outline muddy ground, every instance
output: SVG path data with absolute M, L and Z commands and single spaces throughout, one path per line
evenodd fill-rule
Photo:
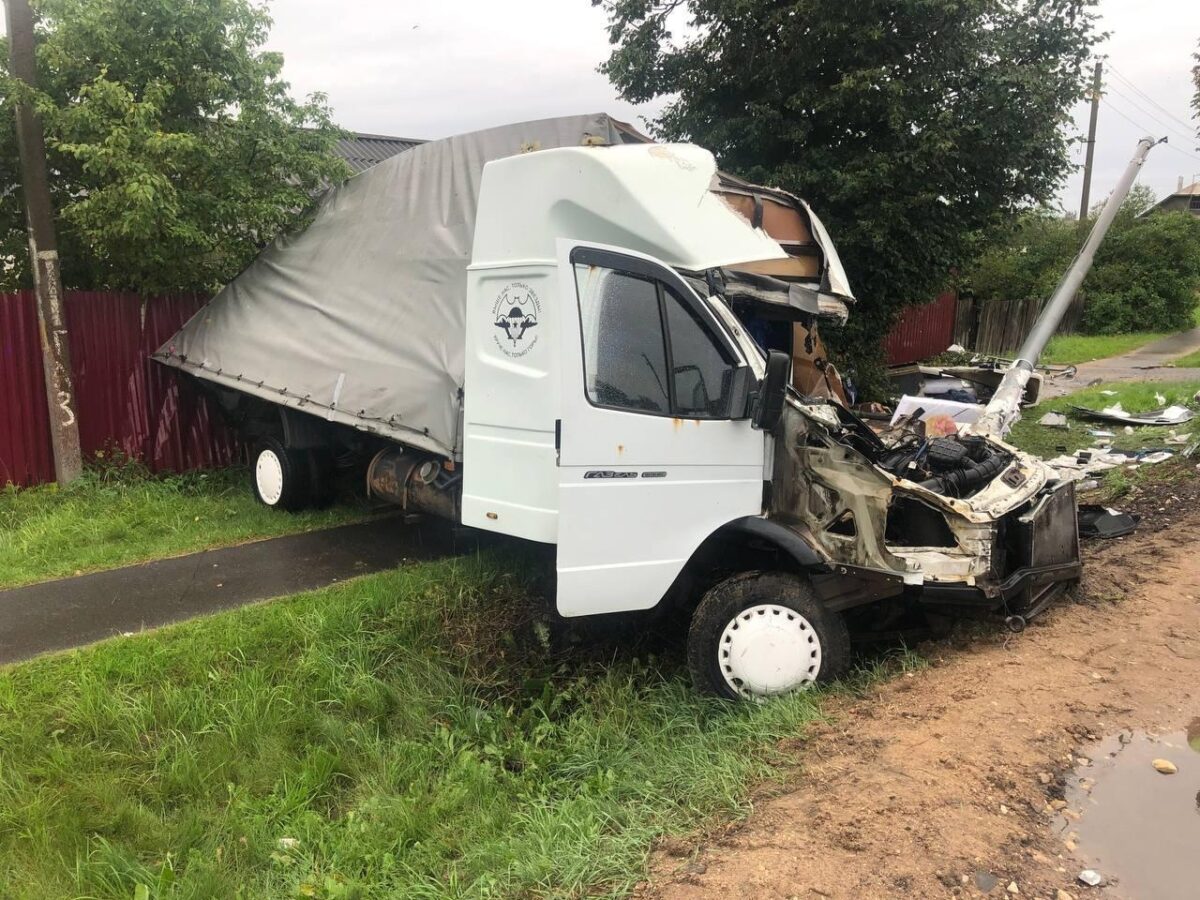
M 1144 514 L 1143 526 L 1130 538 L 1086 544 L 1086 576 L 1079 592 L 1018 635 L 979 629 L 920 647 L 930 666 L 880 684 L 871 695 L 836 703 L 831 722 L 794 747 L 799 770 L 784 793 L 760 797 L 749 819 L 691 841 L 668 841 L 653 854 L 652 875 L 639 896 L 667 900 L 758 898 L 1031 897 L 1035 898 L 1134 897 L 1120 882 L 1089 888 L 1075 880 L 1090 859 L 1071 837 L 1076 810 L 1062 807 L 1064 778 L 1099 751 L 1099 741 L 1125 729 L 1179 731 L 1200 712 L 1200 479 L 1189 470 L 1181 481 L 1142 488 L 1120 505 Z

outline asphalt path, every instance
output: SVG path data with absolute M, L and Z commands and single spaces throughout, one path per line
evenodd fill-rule
M 10 663 L 43 653 L 82 645 L 272 598 L 322 587 L 341 580 L 418 561 L 467 552 L 477 547 L 477 534 L 433 520 L 407 524 L 401 516 L 386 516 L 364 523 L 276 538 L 17 588 L 0 591 L 0 663 Z

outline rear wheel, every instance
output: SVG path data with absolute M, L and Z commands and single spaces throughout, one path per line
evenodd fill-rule
M 696 688 L 729 699 L 765 700 L 833 679 L 846 670 L 850 656 L 849 636 L 843 617 L 824 608 L 807 581 L 797 575 L 773 572 L 756 572 L 737 575 L 718 584 L 705 594 L 694 614 L 688 637 L 688 663 Z
M 289 450 L 277 439 L 269 437 L 259 442 L 254 451 L 251 468 L 252 487 L 258 500 L 269 507 L 290 511 L 302 509 L 312 501 L 312 474 L 310 462 L 303 451 Z

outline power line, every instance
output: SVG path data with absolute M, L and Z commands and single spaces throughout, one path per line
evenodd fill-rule
M 1159 109 L 1168 117 L 1189 130 L 1194 129 L 1195 123 L 1182 119 L 1158 102 L 1150 95 L 1139 87 L 1126 76 L 1110 64 L 1108 67 L 1110 72 L 1115 75 L 1126 85 L 1135 92 L 1143 97 L 1151 104 Z
M 1155 130 L 1146 126 L 1127 115 L 1119 108 L 1105 97 L 1101 97 L 1101 102 L 1105 104 L 1109 109 L 1140 129 L 1146 134 L 1153 134 Z M 1200 161 L 1200 156 L 1185 151 L 1167 142 L 1165 146 L 1172 150 L 1196 161 Z
M 1135 99 L 1118 90 L 1116 86 L 1109 84 L 1108 89 L 1131 104 L 1131 106 L 1163 127 L 1171 131 L 1176 135 L 1188 140 L 1197 139 L 1194 131 L 1185 131 L 1171 124 L 1144 107 Z

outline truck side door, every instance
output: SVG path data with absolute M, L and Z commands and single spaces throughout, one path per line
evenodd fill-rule
M 559 447 L 559 505 L 557 551 L 557 607 L 564 616 L 642 609 L 657 605 L 702 540 L 730 519 L 761 513 L 765 439 L 731 403 L 735 369 L 745 363 L 740 350 L 703 300 L 669 267 L 644 255 L 599 246 L 560 241 L 561 397 Z

